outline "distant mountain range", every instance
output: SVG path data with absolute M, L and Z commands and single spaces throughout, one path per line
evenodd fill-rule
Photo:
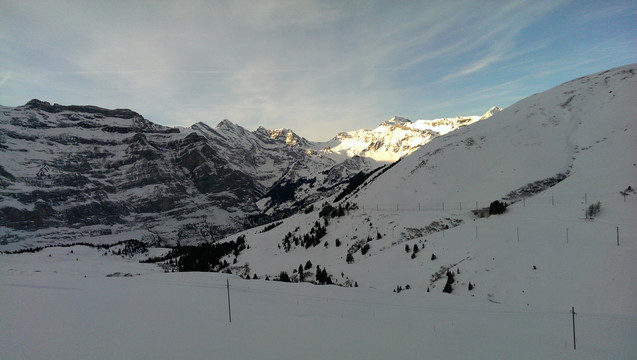
M 92 106 L 64 106 L 35 99 L 20 107 L 0 107 L 0 245 L 20 246 L 56 242 L 73 242 L 88 237 L 104 240 L 134 238 L 157 244 L 187 244 L 218 239 L 240 230 L 287 216 L 312 203 L 341 191 L 354 176 L 370 172 L 411 153 L 436 137 L 485 118 L 500 110 L 496 106 L 482 116 L 459 117 L 411 122 L 396 116 L 373 130 L 361 130 L 341 133 L 329 142 L 310 142 L 288 129 L 270 130 L 261 127 L 252 132 L 225 119 L 215 127 L 199 122 L 188 128 L 172 128 L 153 123 L 134 111 L 122 109 L 111 110 Z

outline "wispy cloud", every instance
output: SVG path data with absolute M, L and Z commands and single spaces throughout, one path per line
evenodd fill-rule
M 0 89 L 11 77 L 11 72 L 9 71 L 8 70 L 0 81 Z
M 326 138 L 341 130 L 373 126 L 391 115 L 414 114 L 419 117 L 450 115 L 502 103 L 489 98 L 500 96 L 509 99 L 528 90 L 519 79 L 530 79 L 542 86 L 529 72 L 539 74 L 577 62 L 584 48 L 594 52 L 592 63 L 605 64 L 613 61 L 584 36 L 572 37 L 573 32 L 608 25 L 607 16 L 636 8 L 628 1 L 608 11 L 603 5 L 589 4 L 584 12 L 576 2 L 498 1 L 411 2 L 251 1 L 214 2 L 194 0 L 183 3 L 159 2 L 108 2 L 93 0 L 64 3 L 6 0 L 0 15 L 4 32 L 0 34 L 0 69 L 12 69 L 0 81 L 0 103 L 35 97 L 62 103 L 92 103 L 102 106 L 129 107 L 158 122 L 170 125 L 187 125 L 200 121 L 216 123 L 226 117 L 246 127 L 289 127 L 303 134 Z M 631 34 L 595 40 L 614 52 L 614 58 L 628 59 L 634 52 L 626 43 L 635 31 L 624 27 Z M 580 18 L 561 21 L 565 12 Z M 496 87 L 508 83 L 512 90 Z

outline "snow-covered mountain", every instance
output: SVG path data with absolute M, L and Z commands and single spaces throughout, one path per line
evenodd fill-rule
M 629 65 L 571 81 L 539 94 L 526 98 L 482 121 L 435 139 L 392 166 L 369 174 L 337 197 L 316 204 L 314 213 L 297 214 L 280 223 L 243 232 L 248 248 L 236 257 L 236 264 L 226 270 L 248 277 L 278 277 L 283 270 L 294 280 L 300 280 L 300 264 L 305 281 L 321 281 L 315 266 L 326 272 L 331 281 L 346 286 L 355 285 L 395 291 L 407 288 L 442 292 L 448 271 L 456 273 L 453 294 L 477 296 L 493 301 L 553 306 L 557 301 L 565 306 L 578 303 L 584 296 L 612 308 L 636 313 L 637 287 L 624 285 L 636 274 L 637 236 L 634 217 L 637 214 L 637 65 Z M 495 200 L 508 204 L 505 214 L 488 216 L 489 208 Z M 601 204 L 600 214 L 593 219 L 586 219 L 590 205 Z M 228 256 L 225 261 L 235 263 L 235 255 Z M 629 242 L 618 248 L 616 242 Z M 550 288 L 551 298 L 545 296 Z
M 21 107 L 0 107 L 0 181 L 4 187 L 0 191 L 0 244 L 18 243 L 28 238 L 29 244 L 79 240 L 87 236 L 101 236 L 106 240 L 123 235 L 149 242 L 182 244 L 213 240 L 249 227 L 286 216 L 314 202 L 338 192 L 355 175 L 368 172 L 384 165 L 364 153 L 359 156 L 350 151 L 324 151 L 325 145 L 306 140 L 288 129 L 268 130 L 262 127 L 252 132 L 225 119 L 214 128 L 200 122 L 188 128 L 173 128 L 156 125 L 131 110 L 111 110 L 90 106 L 65 106 L 34 100 Z M 383 132 L 382 137 L 392 137 L 394 132 L 404 137 L 404 131 L 397 128 Z M 401 154 L 416 149 L 413 143 L 408 149 L 395 149 Z M 386 151 L 389 157 L 400 156 Z
M 450 132 L 462 127 L 487 118 L 503 109 L 495 106 L 481 116 L 462 116 L 429 120 L 419 120 L 415 122 L 396 116 L 385 122 L 373 130 L 360 130 L 340 133 L 336 137 L 326 144 L 325 150 L 350 156 L 362 156 L 385 162 L 393 162 L 405 156 L 410 154 L 436 137 Z

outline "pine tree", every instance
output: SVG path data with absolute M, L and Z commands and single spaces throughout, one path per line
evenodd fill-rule
M 290 280 L 289 276 L 286 271 L 281 271 L 281 272 L 279 276 L 279 281 L 286 282 L 290 282 Z
M 454 273 L 450 271 L 447 271 L 447 281 L 443 289 L 443 292 L 446 293 L 451 293 L 453 290 L 453 284 L 455 280 L 454 277 Z
M 489 209 L 489 215 L 493 215 L 500 214 L 504 213 L 506 209 L 506 204 L 497 200 L 491 203 Z
M 332 283 L 326 270 L 326 268 L 323 268 L 321 276 L 322 280 L 322 283 L 325 284 L 325 283 L 330 284 Z
M 364 255 L 369 251 L 370 247 L 370 245 L 369 244 L 365 244 L 361 250 L 361 254 Z

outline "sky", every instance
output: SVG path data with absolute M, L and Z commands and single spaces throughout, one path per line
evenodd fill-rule
M 374 127 L 395 115 L 413 120 L 462 115 L 481 115 L 494 105 L 506 107 L 523 98 L 583 75 L 637 62 L 637 1 L 522 1 L 239 1 L 118 1 L 61 1 L 1 0 L 0 5 L 0 105 L 19 106 L 34 98 L 53 103 L 132 109 L 151 121 L 168 126 L 189 126 L 200 121 L 214 126 L 225 118 L 252 131 L 261 125 L 269 129 L 289 128 L 309 140 L 327 141 L 339 132 Z

